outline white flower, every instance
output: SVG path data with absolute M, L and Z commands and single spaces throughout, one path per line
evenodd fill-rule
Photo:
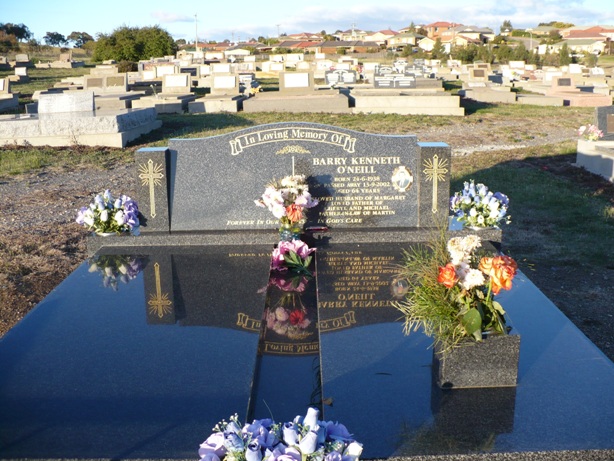
M 344 460 L 346 456 L 351 458 L 351 459 L 355 461 L 359 459 L 359 456 L 362 454 L 363 448 L 361 443 L 354 441 L 349 444 L 345 450 L 344 451 L 343 456 Z
M 115 214 L 114 219 L 120 227 L 121 226 L 125 223 L 125 216 L 122 210 L 120 210 Z
M 93 227 L 95 219 L 93 211 L 91 209 L 89 210 L 88 210 L 84 213 L 83 218 L 84 223 L 91 227 L 92 225 Z
M 459 284 L 463 289 L 468 290 L 478 286 L 482 286 L 485 282 L 484 274 L 480 270 L 476 269 L 469 268 L 463 272 L 464 277 L 459 280 Z
M 104 209 L 100 214 L 100 220 L 103 222 L 107 222 L 109 218 L 109 215 L 108 210 Z

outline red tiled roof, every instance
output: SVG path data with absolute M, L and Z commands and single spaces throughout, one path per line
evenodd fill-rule
M 439 21 L 427 25 L 424 27 L 449 27 L 453 24 L 445 21 Z

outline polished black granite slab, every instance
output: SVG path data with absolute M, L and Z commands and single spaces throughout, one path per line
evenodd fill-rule
M 394 265 L 407 244 L 327 243 L 318 248 L 316 281 L 320 332 L 317 345 L 295 349 L 296 354 L 279 354 L 278 337 L 266 347 L 260 339 L 262 313 L 267 305 L 269 245 L 260 245 L 241 252 L 232 247 L 192 247 L 144 251 L 128 282 L 115 284 L 85 262 L 0 341 L 0 459 L 197 459 L 197 448 L 218 421 L 237 412 L 242 420 L 250 412 L 256 418 L 270 417 L 261 401 L 274 399 L 273 417 L 281 422 L 294 414 L 303 414 L 313 395 L 321 394 L 322 419 L 342 421 L 364 446 L 363 458 L 452 459 L 613 459 L 614 449 L 614 365 L 520 272 L 511 291 L 499 296 L 522 340 L 517 388 L 443 391 L 432 385 L 430 340 L 419 332 L 405 337 L 393 306 Z

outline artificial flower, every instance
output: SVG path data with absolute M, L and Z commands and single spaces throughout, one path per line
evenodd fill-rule
M 481 183 L 475 184 L 472 179 L 470 182 L 465 182 L 463 190 L 454 194 L 450 199 L 450 209 L 454 214 L 458 220 L 468 226 L 479 227 L 485 227 L 496 226 L 502 221 L 510 224 L 511 218 L 507 213 L 509 205 L 509 199 L 504 193 L 489 191 L 488 187 Z

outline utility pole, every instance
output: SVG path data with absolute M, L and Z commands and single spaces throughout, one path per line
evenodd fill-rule
M 197 18 L 197 14 L 194 14 L 195 22 L 195 51 L 197 52 L 199 51 L 198 42 L 198 37 Z

